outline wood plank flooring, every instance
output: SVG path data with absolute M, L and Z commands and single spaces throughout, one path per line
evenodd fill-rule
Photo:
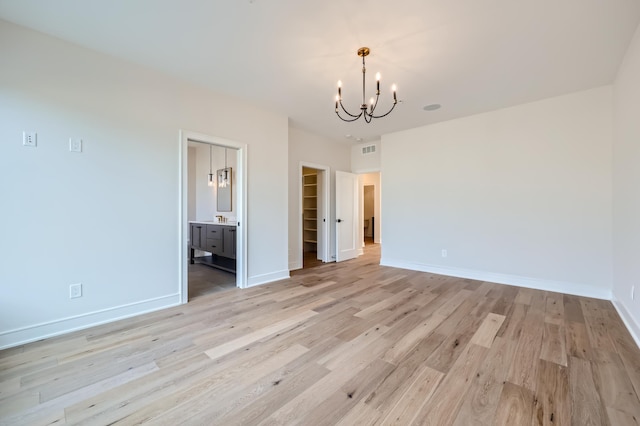
M 231 289 L 197 297 L 189 304 L 6 350 L 0 352 L 0 425 L 76 424 L 247 425 L 410 425 L 636 425 L 640 423 L 640 352 L 612 306 L 605 301 L 378 266 L 379 247 L 373 245 L 359 259 L 297 271 L 291 279 L 246 290 Z
M 189 293 L 189 300 L 205 295 L 230 289 L 236 287 L 236 278 L 235 274 L 208 266 L 202 264 L 197 263 L 188 265 Z

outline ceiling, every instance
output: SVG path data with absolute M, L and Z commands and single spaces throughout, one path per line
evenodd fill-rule
M 640 0 L 395 0 L 330 0 L 318 2 L 289 0 L 0 0 L 0 18 L 104 53 L 135 62 L 222 93 L 233 95 L 288 115 L 291 125 L 346 143 L 377 139 L 383 134 L 613 83 L 617 70 L 640 19 Z M 360 46 L 368 46 L 372 52 L 367 58 L 367 100 L 374 90 L 374 72 L 382 72 L 380 110 L 391 106 L 390 85 L 396 82 L 401 103 L 390 116 L 371 122 L 342 123 L 334 114 L 336 82 L 342 79 L 344 106 L 355 112 L 361 103 L 361 60 L 355 53 Z M 438 103 L 443 107 L 435 111 L 424 111 L 423 106 Z

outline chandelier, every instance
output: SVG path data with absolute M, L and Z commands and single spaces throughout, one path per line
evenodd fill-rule
M 392 85 L 393 97 L 393 104 L 390 110 L 383 114 L 379 115 L 374 114 L 377 106 L 380 93 L 380 73 L 376 73 L 376 89 L 375 98 L 371 97 L 368 106 L 365 100 L 365 84 L 366 76 L 365 57 L 369 55 L 370 51 L 369 47 L 361 47 L 357 52 L 358 56 L 362 57 L 362 101 L 359 114 L 352 114 L 346 110 L 342 103 L 342 82 L 338 80 L 338 93 L 336 97 L 335 108 L 335 112 L 340 119 L 347 122 L 352 122 L 357 120 L 362 116 L 366 122 L 369 123 L 375 118 L 381 118 L 386 116 L 392 112 L 398 102 L 396 94 L 396 84 Z M 340 113 L 340 108 L 348 117 L 344 118 Z

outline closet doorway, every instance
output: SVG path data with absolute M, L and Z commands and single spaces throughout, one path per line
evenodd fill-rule
M 301 163 L 300 170 L 300 203 L 301 211 L 299 227 L 301 232 L 300 257 L 303 269 L 313 267 L 329 261 L 329 195 L 329 167 L 307 163 Z

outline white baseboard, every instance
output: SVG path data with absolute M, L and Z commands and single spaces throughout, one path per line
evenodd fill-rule
M 0 332 L 0 350 L 67 333 L 103 324 L 178 305 L 180 304 L 180 293 L 174 294 L 146 300 L 100 310 L 78 315 L 41 323 L 6 331 Z
M 638 324 L 625 305 L 621 301 L 614 297 L 612 301 L 613 304 L 628 330 L 635 341 L 636 345 L 640 348 L 640 324 Z
M 288 279 L 290 278 L 289 271 L 284 269 L 283 271 L 279 271 L 271 273 L 253 276 L 248 278 L 248 283 L 247 288 L 252 287 L 259 285 L 281 280 Z
M 445 267 L 438 265 L 432 265 L 387 258 L 382 257 L 380 264 L 382 265 L 443 275 L 517 286 L 522 287 L 568 294 L 607 300 L 612 300 L 612 293 L 610 289 L 600 288 L 585 284 L 541 279 L 521 276 L 466 269 Z

